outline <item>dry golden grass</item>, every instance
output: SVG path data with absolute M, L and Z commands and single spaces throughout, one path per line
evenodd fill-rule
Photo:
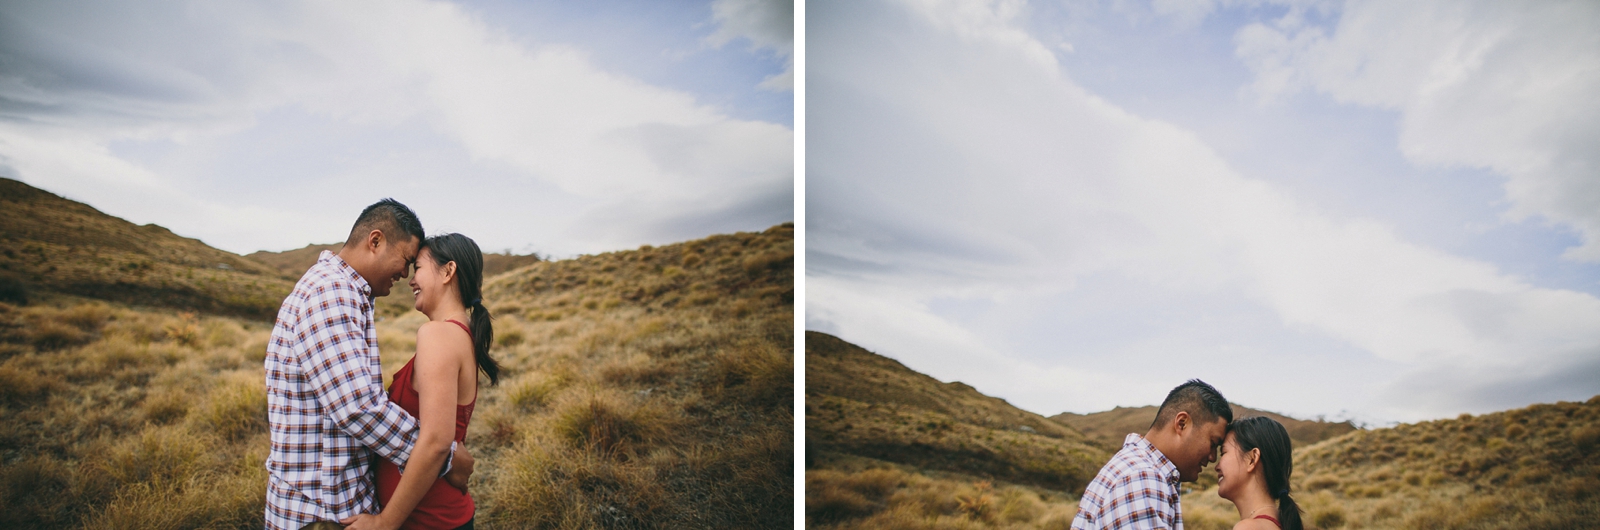
M 1 338 L 0 387 L 5 389 L 0 412 L 7 420 L 0 428 L 0 528 L 132 528 L 235 527 L 258 525 L 265 489 L 265 403 L 259 355 L 253 355 L 241 344 L 265 344 L 266 324 L 219 317 L 157 313 L 98 302 L 58 299 L 59 305 L 0 306 L 0 326 L 9 331 Z M 69 328 L 72 332 L 40 324 L 49 322 Z M 54 337 L 72 335 L 65 343 Z
M 1068 529 L 1076 512 L 1077 502 L 1076 494 L 1017 484 L 1000 483 L 967 475 L 919 468 L 859 457 L 831 455 L 827 464 L 806 472 L 806 525 L 810 528 L 863 529 L 895 528 L 920 529 Z
M 1413 529 L 1576 528 L 1593 527 L 1600 518 L 1600 457 L 1595 453 L 1600 439 L 1600 399 L 1600 395 L 1584 403 L 1541 404 L 1515 410 L 1355 432 L 1296 450 L 1293 486 L 1307 525 L 1327 529 Z M 1214 487 L 1183 496 L 1186 527 L 1215 529 L 1222 520 L 1230 527 L 1237 515 L 1231 504 L 1217 497 Z
M 473 491 L 482 528 L 787 528 L 792 523 L 792 229 L 781 225 L 761 233 L 718 236 L 682 244 L 537 264 L 488 279 L 484 298 L 496 314 L 497 356 L 504 368 L 501 386 L 483 386 L 467 441 L 477 459 Z M 0 528 L 260 528 L 265 492 L 266 427 L 262 368 L 269 323 L 53 295 L 24 306 L 0 303 L 0 418 Z M 421 314 L 412 312 L 380 319 L 378 331 L 386 378 L 412 357 Z
M 480 465 L 479 523 L 498 528 L 609 528 L 788 527 L 792 521 L 792 229 L 783 225 L 759 234 L 734 234 L 674 245 L 536 264 L 493 278 L 484 295 L 496 315 L 497 352 L 507 370 L 501 386 L 483 389 L 468 443 L 491 470 Z M 749 256 L 759 256 L 772 266 L 746 267 Z

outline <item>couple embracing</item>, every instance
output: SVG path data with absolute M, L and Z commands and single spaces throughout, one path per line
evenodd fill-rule
M 1268 417 L 1251 417 L 1234 421 L 1231 406 L 1215 388 L 1199 380 L 1191 380 L 1171 390 L 1159 409 L 1155 420 L 1146 435 L 1127 434 L 1122 448 L 1087 486 L 1071 528 L 1077 530 L 1124 529 L 1182 529 L 1179 482 L 1194 482 L 1206 464 L 1217 461 L 1218 495 L 1234 503 L 1240 518 L 1234 530 L 1302 530 L 1300 511 L 1289 490 L 1292 469 L 1291 441 L 1284 426 Z
M 306 528 L 441 529 L 472 528 L 475 505 L 466 487 L 474 463 L 463 442 L 476 398 L 480 370 L 495 384 L 500 368 L 487 352 L 493 337 L 490 316 L 481 299 L 483 256 L 475 242 L 457 233 L 427 237 L 414 211 L 394 200 L 385 199 L 364 209 L 339 252 L 324 251 L 283 302 L 267 347 L 265 366 L 271 449 L 265 464 L 268 472 L 265 518 L 267 528 L 292 530 Z M 375 298 L 388 295 L 395 282 L 409 277 L 408 286 L 416 295 L 415 308 L 429 318 L 417 331 L 416 355 L 396 373 L 388 392 L 384 392 L 374 315 Z

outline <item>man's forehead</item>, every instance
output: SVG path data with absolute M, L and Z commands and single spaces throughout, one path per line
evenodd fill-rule
M 1228 421 L 1219 418 L 1206 426 L 1210 437 L 1214 443 L 1220 443 L 1227 433 Z

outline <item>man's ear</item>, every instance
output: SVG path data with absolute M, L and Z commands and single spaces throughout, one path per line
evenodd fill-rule
M 1189 415 L 1186 411 L 1178 411 L 1174 417 L 1174 427 L 1178 433 L 1183 433 L 1187 428 L 1192 427 L 1191 419 Z
M 366 239 L 366 247 L 373 252 L 377 253 L 379 248 L 385 243 L 385 239 L 381 230 L 374 229 L 370 231 Z

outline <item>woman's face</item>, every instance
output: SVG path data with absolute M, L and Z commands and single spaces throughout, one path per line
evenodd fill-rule
M 436 264 L 429 249 L 423 248 L 417 256 L 415 273 L 411 275 L 409 283 L 415 297 L 414 308 L 426 314 L 439 305 L 439 301 L 446 296 L 453 295 L 455 291 L 455 283 L 452 277 L 447 278 L 446 272 L 450 270 L 452 264 L 448 263 L 443 266 Z
M 1225 438 L 1216 467 L 1218 475 L 1218 488 L 1219 496 L 1231 500 L 1249 481 L 1248 465 L 1259 460 L 1257 451 L 1246 452 L 1241 451 L 1236 438 L 1233 432 L 1229 432 Z

